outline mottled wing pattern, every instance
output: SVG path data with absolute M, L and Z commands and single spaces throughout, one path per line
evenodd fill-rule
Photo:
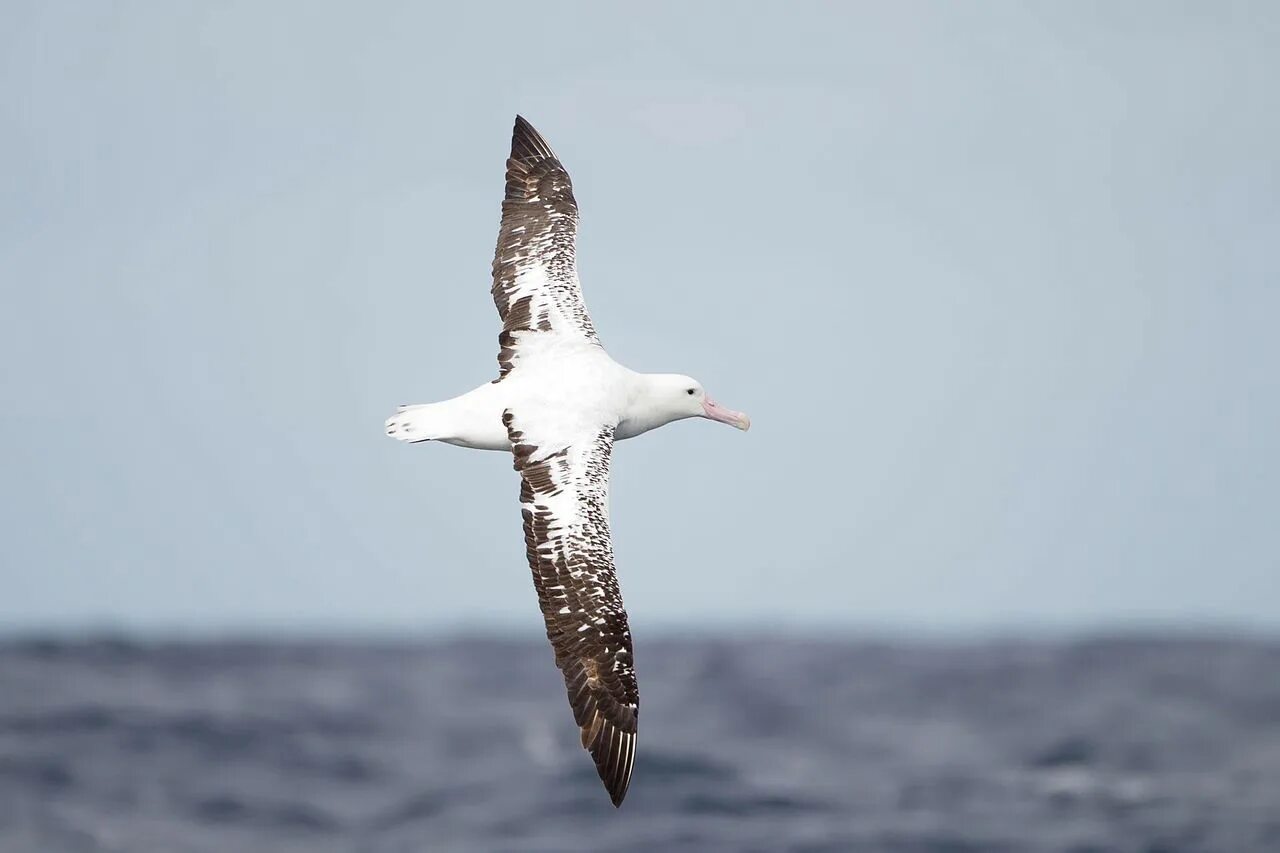
M 613 439 L 613 425 L 573 429 L 573 435 L 550 443 L 539 439 L 542 433 L 563 435 L 564 429 L 542 430 L 536 417 L 508 411 L 503 416 L 513 448 L 515 468 L 522 476 L 521 499 L 527 554 L 557 666 L 562 671 L 583 747 L 589 750 L 614 805 L 620 805 L 627 791 L 634 764 L 638 707 L 638 689 L 633 666 L 631 635 L 614 568 L 608 513 L 609 466 Z
M 583 300 L 574 257 L 578 212 L 569 175 L 546 142 L 529 123 L 517 115 L 508 162 L 501 223 L 492 269 L 493 277 L 492 293 L 503 327 L 499 340 L 499 381 L 548 333 L 599 345 L 599 341 Z

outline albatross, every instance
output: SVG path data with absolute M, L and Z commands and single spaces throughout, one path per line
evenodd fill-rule
M 402 406 L 385 424 L 388 436 L 409 443 L 436 441 L 463 447 L 510 452 L 520 476 L 520 499 L 527 556 L 546 628 L 580 734 L 614 805 L 619 807 L 629 787 L 635 759 L 639 694 L 633 663 L 632 640 L 615 571 L 608 510 L 610 460 L 613 444 L 684 418 L 705 418 L 747 431 L 750 418 L 716 403 L 698 382 L 685 374 L 639 373 L 620 365 L 605 352 L 584 302 L 574 257 L 579 214 L 568 173 L 544 138 L 523 117 L 515 117 L 498 240 L 492 267 L 492 294 L 501 322 L 497 379 L 444 402 Z

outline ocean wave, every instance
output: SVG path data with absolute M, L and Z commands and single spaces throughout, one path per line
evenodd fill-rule
M 284 851 L 699 851 L 1116 851 L 1280 851 L 1280 750 L 1274 726 L 1280 715 L 1280 642 L 1253 639 L 1113 638 L 1067 642 L 1004 642 L 923 645 L 750 638 L 649 641 L 643 649 L 640 747 L 632 790 L 621 811 L 611 808 L 579 743 L 550 655 L 542 643 L 466 638 L 423 644 L 268 643 L 152 643 L 129 639 L 81 640 L 38 638 L 0 643 L 0 853 Z

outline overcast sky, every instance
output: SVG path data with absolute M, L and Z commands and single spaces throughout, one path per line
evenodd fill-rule
M 622 588 L 636 632 L 702 624 L 912 631 L 1178 623 L 1280 627 L 1280 10 L 1272 3 L 509 4 L 7 3 L 0 35 L 0 517 L 0 628 L 102 625 L 168 630 L 541 628 L 520 534 L 517 478 L 506 455 L 389 441 L 382 424 L 396 404 L 449 398 L 495 376 L 498 322 L 487 290 L 511 123 L 519 111 L 547 136 L 571 172 L 582 214 L 578 263 L 595 323 L 612 355 L 635 369 L 692 373 L 722 402 L 752 414 L 751 433 L 689 420 L 617 446 L 611 496 Z

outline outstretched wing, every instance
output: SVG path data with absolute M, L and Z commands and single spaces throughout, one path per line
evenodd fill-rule
M 492 268 L 493 276 L 492 294 L 503 326 L 499 339 L 499 382 L 530 350 L 553 342 L 550 337 L 600 344 L 581 294 L 575 259 L 578 212 L 569 175 L 546 142 L 528 122 L 517 115 L 508 162 L 501 224 Z
M 614 426 L 553 428 L 547 417 L 509 411 L 503 413 L 517 469 L 522 476 L 521 499 L 527 554 L 557 666 L 563 673 L 572 710 L 580 728 L 582 745 L 589 750 L 614 805 L 620 805 L 627 791 L 633 769 L 637 731 L 638 689 L 633 667 L 631 636 L 614 568 L 608 516 L 609 468 Z M 555 434 L 555 442 L 543 438 Z

